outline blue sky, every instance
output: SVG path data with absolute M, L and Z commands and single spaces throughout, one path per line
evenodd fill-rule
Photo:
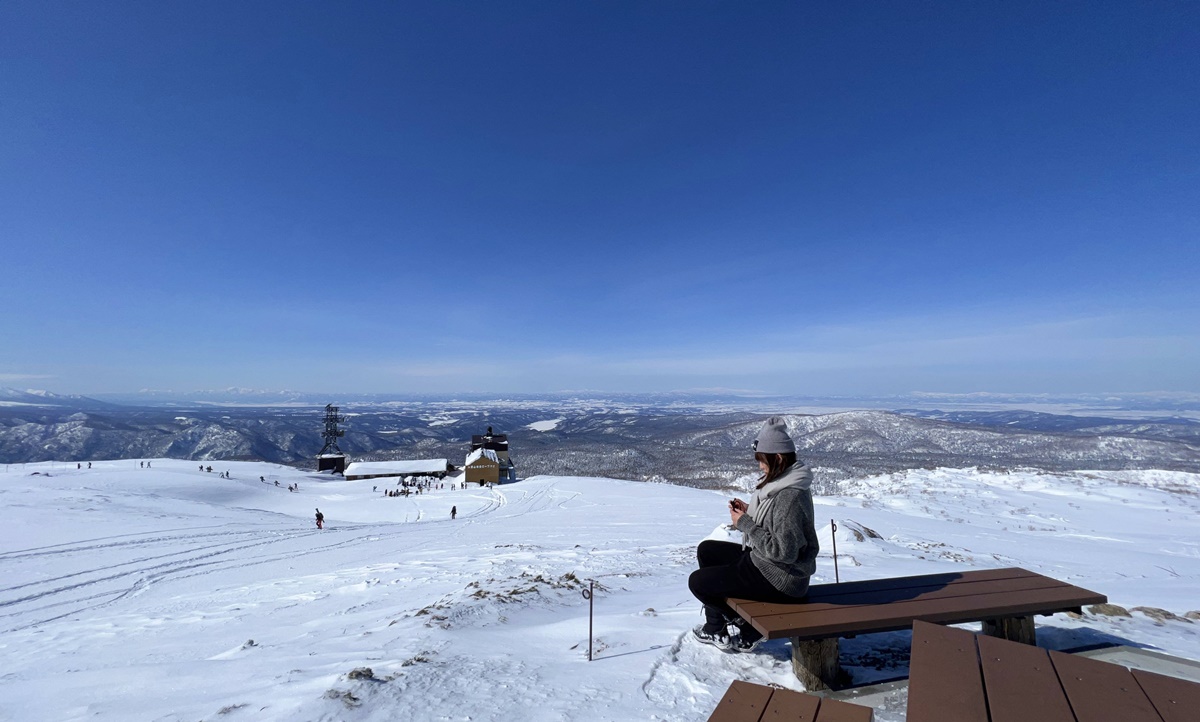
M 744 389 L 772 393 L 1200 391 L 1200 5 L 1193 3 L 739 3 L 735 2 L 75 3 L 16 2 L 0 4 L 0 234 L 5 272 L 0 292 L 0 385 L 83 393 L 237 386 L 356 392 Z

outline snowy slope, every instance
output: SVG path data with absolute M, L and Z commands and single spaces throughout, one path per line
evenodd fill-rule
M 91 471 L 62 463 L 32 464 L 0 474 L 0 500 L 9 514 L 0 537 L 0 720 L 704 720 L 733 678 L 793 686 L 786 642 L 771 642 L 754 655 L 729 655 L 693 642 L 685 635 L 700 613 L 685 587 L 695 544 L 709 534 L 723 535 L 724 498 L 709 492 L 667 485 L 568 477 L 540 477 L 488 490 L 443 489 L 405 498 L 384 498 L 379 479 L 350 482 L 263 463 L 224 463 L 209 474 L 190 461 L 154 460 L 149 470 L 132 461 L 98 462 Z M 1159 607 L 1178 615 L 1200 608 L 1200 476 L 1176 472 L 980 473 L 969 470 L 932 470 L 855 480 L 846 497 L 818 499 L 819 532 L 829 540 L 829 518 L 838 520 L 839 571 L 843 580 L 1018 564 L 1106 593 L 1116 605 Z M 1039 619 L 1041 644 L 1062 648 L 1112 639 L 1200 660 L 1200 634 L 1195 623 L 1134 616 Z M 860 681 L 904 672 L 907 634 L 861 636 L 844 644 L 843 661 Z M 580 594 L 586 579 L 596 579 L 596 661 L 588 662 L 587 603 Z M 832 557 L 826 543 L 817 581 L 833 581 Z M 319 506 L 329 526 L 318 532 L 311 519 Z M 885 710 L 876 719 L 901 719 Z

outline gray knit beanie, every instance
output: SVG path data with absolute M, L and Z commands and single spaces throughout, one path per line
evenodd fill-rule
M 795 453 L 796 449 L 795 445 L 788 433 L 786 423 L 782 417 L 773 416 L 766 421 L 754 442 L 753 448 L 755 452 L 774 454 Z

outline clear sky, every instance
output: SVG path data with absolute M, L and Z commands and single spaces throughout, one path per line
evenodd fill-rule
M 773 393 L 1200 391 L 1200 4 L 1191 2 L 354 2 L 28 2 L 0 3 L 0 385 L 75 393 L 239 387 L 357 392 L 741 389 Z

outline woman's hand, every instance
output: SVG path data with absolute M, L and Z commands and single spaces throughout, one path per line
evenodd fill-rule
M 736 528 L 740 519 L 745 513 L 748 508 L 746 502 L 735 498 L 729 502 L 729 506 L 731 521 L 732 525 Z

